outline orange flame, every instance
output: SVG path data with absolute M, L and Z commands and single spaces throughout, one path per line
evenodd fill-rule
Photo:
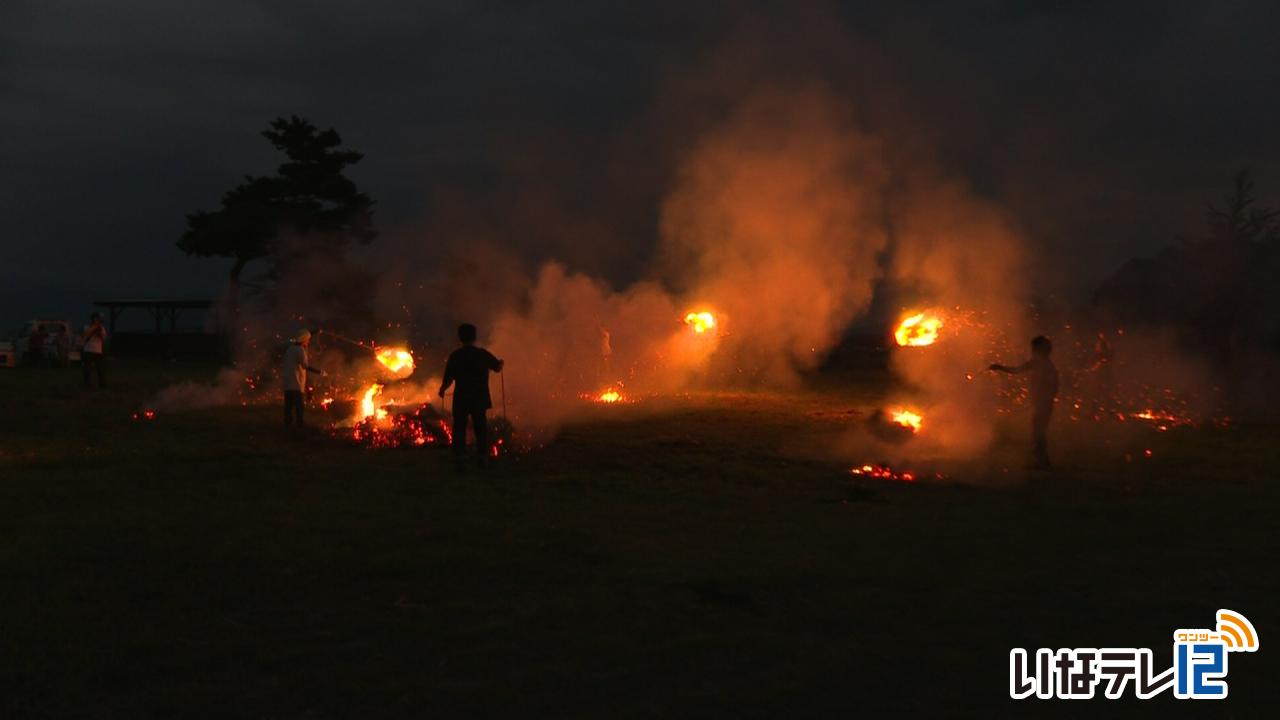
M 381 393 L 383 386 L 378 383 L 374 383 L 365 390 L 360 405 L 361 411 L 360 420 L 368 419 L 372 417 L 376 420 L 383 420 L 387 415 L 386 411 L 378 407 L 375 400 Z
M 415 365 L 413 356 L 408 350 L 398 347 L 387 347 L 376 351 L 375 356 L 379 363 L 393 374 L 400 375 L 409 375 L 414 369 Z
M 619 402 L 622 398 L 622 394 L 614 389 L 610 388 L 601 393 L 596 399 L 598 402 L 607 403 L 614 403 Z
M 894 336 L 898 346 L 906 346 L 919 347 L 931 345 L 937 340 L 939 331 L 943 324 L 941 318 L 921 312 L 909 316 L 902 320 L 895 331 Z
M 908 409 L 898 409 L 891 412 L 891 417 L 894 422 L 899 425 L 910 429 L 914 433 L 918 433 L 921 429 L 923 421 L 923 416 L 918 413 Z
M 689 312 L 684 319 L 684 323 L 692 328 L 695 333 L 702 334 L 716 327 L 716 319 L 712 312 L 705 311 Z

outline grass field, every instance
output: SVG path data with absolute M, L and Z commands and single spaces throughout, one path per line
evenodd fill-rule
M 847 461 L 822 450 L 846 429 L 842 411 L 870 407 L 883 384 L 877 375 L 823 381 L 824 392 L 693 395 L 624 407 L 590 409 L 539 451 L 503 458 L 486 472 L 456 476 L 441 450 L 369 451 L 333 443 L 324 433 L 286 434 L 274 405 L 161 414 L 153 423 L 132 422 L 129 415 L 161 385 L 212 370 L 115 359 L 108 392 L 83 395 L 75 371 L 0 371 L 0 599 L 4 612 L 1 717 L 469 717 L 485 715 L 575 717 L 1071 716 L 1106 711 L 1148 715 L 1256 717 L 1278 713 L 1280 575 L 1275 572 L 1280 445 L 1274 424 L 1243 421 L 1228 429 L 1179 430 L 1152 438 L 1153 458 L 1125 463 L 1116 448 L 1085 441 L 1060 447 L 1061 468 L 1049 476 L 1021 470 L 1022 424 L 1007 428 L 1008 441 L 943 482 L 891 483 L 851 477 Z M 1010 647 L 1150 646 L 1164 669 L 1174 628 L 1210 626 L 1219 606 L 1244 612 L 1263 641 L 1259 653 L 1230 658 L 1230 699 L 1218 707 L 1187 701 L 1012 701 L 1006 698 Z

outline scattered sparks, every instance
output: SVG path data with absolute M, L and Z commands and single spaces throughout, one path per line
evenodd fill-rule
M 703 311 L 699 312 L 691 312 L 686 315 L 684 319 L 684 323 L 693 329 L 696 334 L 703 334 L 716 327 L 716 321 L 715 316 L 710 312 Z
M 921 312 L 909 316 L 902 320 L 895 331 L 894 336 L 896 341 L 899 346 L 921 347 L 931 345 L 937 340 L 939 331 L 943 324 L 940 317 Z

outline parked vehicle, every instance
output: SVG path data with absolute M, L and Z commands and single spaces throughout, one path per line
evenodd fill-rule
M 61 367 L 80 360 L 81 341 L 79 335 L 73 328 L 70 322 L 65 320 L 36 318 L 26 324 L 12 343 L 12 351 L 16 359 L 29 365 Z

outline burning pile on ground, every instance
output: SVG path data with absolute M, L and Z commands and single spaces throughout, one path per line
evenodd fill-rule
M 447 409 L 433 393 L 439 382 L 414 383 L 412 377 L 416 368 L 415 356 L 406 347 L 373 347 L 372 353 L 375 363 L 371 366 L 356 364 L 357 374 L 364 374 L 364 381 L 356 378 L 346 382 L 353 389 L 345 392 L 331 386 L 330 392 L 318 402 L 323 410 L 336 419 L 330 423 L 330 433 L 336 438 L 369 448 L 449 447 L 452 442 L 452 425 Z M 505 417 L 490 418 L 487 453 L 494 456 L 513 447 L 513 428 Z M 367 379 L 370 373 L 377 376 L 373 381 Z
M 379 408 L 376 414 L 365 417 L 350 428 L 350 438 L 358 444 L 377 448 L 400 447 L 412 447 L 428 445 L 448 446 L 453 439 L 449 423 L 428 403 L 412 409 L 397 409 Z
M 630 400 L 624 393 L 622 389 L 622 383 L 617 383 L 608 387 L 596 394 L 588 393 L 581 394 L 582 398 L 596 403 L 609 405 L 614 404 L 630 402 Z

